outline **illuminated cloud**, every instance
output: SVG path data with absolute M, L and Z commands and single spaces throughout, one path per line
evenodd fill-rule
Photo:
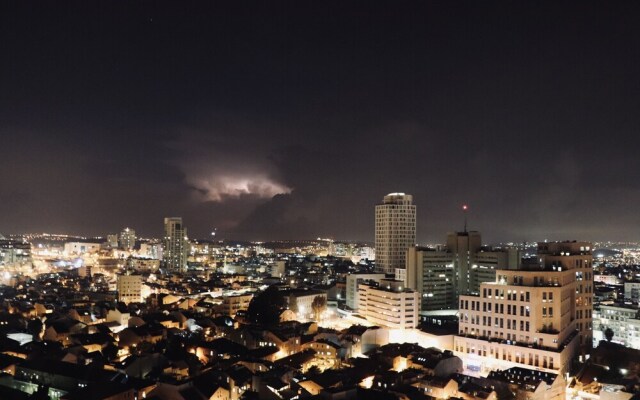
M 285 194 L 290 193 L 292 189 L 276 181 L 265 174 L 256 173 L 252 174 L 240 174 L 236 175 L 216 174 L 209 177 L 195 177 L 187 178 L 189 183 L 196 189 L 201 196 L 201 200 L 208 201 L 221 202 L 228 198 L 239 198 L 240 196 L 247 195 L 268 199 L 280 194 Z

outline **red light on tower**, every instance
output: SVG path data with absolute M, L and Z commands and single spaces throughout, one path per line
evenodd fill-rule
M 464 218 L 464 231 L 466 234 L 467 230 L 467 213 L 468 207 L 465 203 L 462 207 Z

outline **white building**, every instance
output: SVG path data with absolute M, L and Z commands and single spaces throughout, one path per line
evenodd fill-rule
M 416 207 L 412 202 L 412 196 L 404 193 L 392 193 L 385 196 L 382 204 L 376 205 L 375 210 L 375 246 L 376 268 L 377 272 L 389 274 L 394 274 L 396 268 L 404 268 L 405 264 L 407 250 L 415 246 L 416 238 Z
M 355 274 L 350 274 L 346 276 L 346 304 L 352 311 L 357 312 L 359 307 L 359 300 L 358 285 L 364 282 L 369 281 L 373 281 L 378 282 L 385 278 L 385 274 L 374 274 L 359 273 Z
M 400 329 L 410 329 L 418 326 L 418 316 L 420 305 L 418 292 L 404 287 L 404 282 L 389 279 L 385 279 L 377 283 L 373 282 L 363 283 L 359 283 L 359 313 L 372 323 L 379 326 Z
M 594 334 L 594 342 L 605 339 L 604 331 L 609 328 L 614 334 L 611 342 L 615 342 L 631 348 L 640 349 L 640 311 L 638 307 L 626 304 L 602 304 L 597 315 L 594 318 L 594 328 L 597 334 Z
M 319 296 L 324 298 L 326 303 L 327 294 L 325 291 L 317 290 L 293 289 L 288 292 L 286 299 L 288 303 L 288 307 L 297 314 L 298 318 L 303 319 L 301 320 L 314 318 L 314 311 L 312 307 L 312 304 L 315 298 Z
M 640 299 L 640 282 L 625 282 L 624 285 L 624 295 L 625 299 L 633 300 L 635 301 L 639 301 Z
M 29 264 L 32 262 L 31 243 L 24 241 L 10 240 L 4 239 L 0 234 L 0 265 L 9 265 L 16 264 L 20 265 L 25 264 Z
M 91 253 L 96 253 L 100 251 L 101 247 L 101 243 L 89 242 L 66 242 L 64 245 L 64 253 L 66 256 L 77 255 L 81 255 Z
M 161 260 L 163 259 L 163 249 L 161 243 L 143 243 L 140 245 L 140 249 L 138 253 L 142 256 L 147 257 L 152 259 Z
M 143 302 L 142 293 L 142 276 L 138 275 L 118 275 L 117 280 L 117 284 L 118 300 L 124 303 L 138 303 Z

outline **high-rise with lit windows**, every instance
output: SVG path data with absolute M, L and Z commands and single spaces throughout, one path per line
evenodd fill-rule
M 375 206 L 375 236 L 376 258 L 376 269 L 378 273 L 394 274 L 396 268 L 405 268 L 406 252 L 416 244 L 416 207 L 413 203 L 412 195 L 401 193 L 390 193 L 384 197 L 383 203 Z
M 123 229 L 118 238 L 119 240 L 119 247 L 125 250 L 132 250 L 135 246 L 136 238 L 136 234 L 135 230 L 131 229 L 127 227 L 127 228 Z
M 186 270 L 187 264 L 188 245 L 187 232 L 186 228 L 183 225 L 181 217 L 168 217 L 164 219 L 164 235 L 163 264 L 165 269 L 172 271 L 182 271 Z

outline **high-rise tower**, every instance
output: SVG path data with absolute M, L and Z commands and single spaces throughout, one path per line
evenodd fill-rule
M 404 193 L 390 193 L 384 197 L 382 204 L 376 205 L 375 210 L 375 236 L 376 258 L 376 268 L 378 272 L 388 274 L 394 274 L 396 268 L 404 268 L 407 250 L 415 246 L 416 238 L 416 207 L 412 202 L 412 196 Z
M 185 227 L 183 226 L 181 217 L 168 217 L 164 219 L 164 241 L 163 262 L 165 269 L 172 271 L 182 271 L 186 270 L 187 264 L 187 256 L 188 246 L 187 231 Z
M 127 228 L 123 229 L 119 236 L 119 245 L 122 249 L 131 251 L 135 246 L 136 238 L 136 234 L 135 230 L 131 229 L 127 227 Z

